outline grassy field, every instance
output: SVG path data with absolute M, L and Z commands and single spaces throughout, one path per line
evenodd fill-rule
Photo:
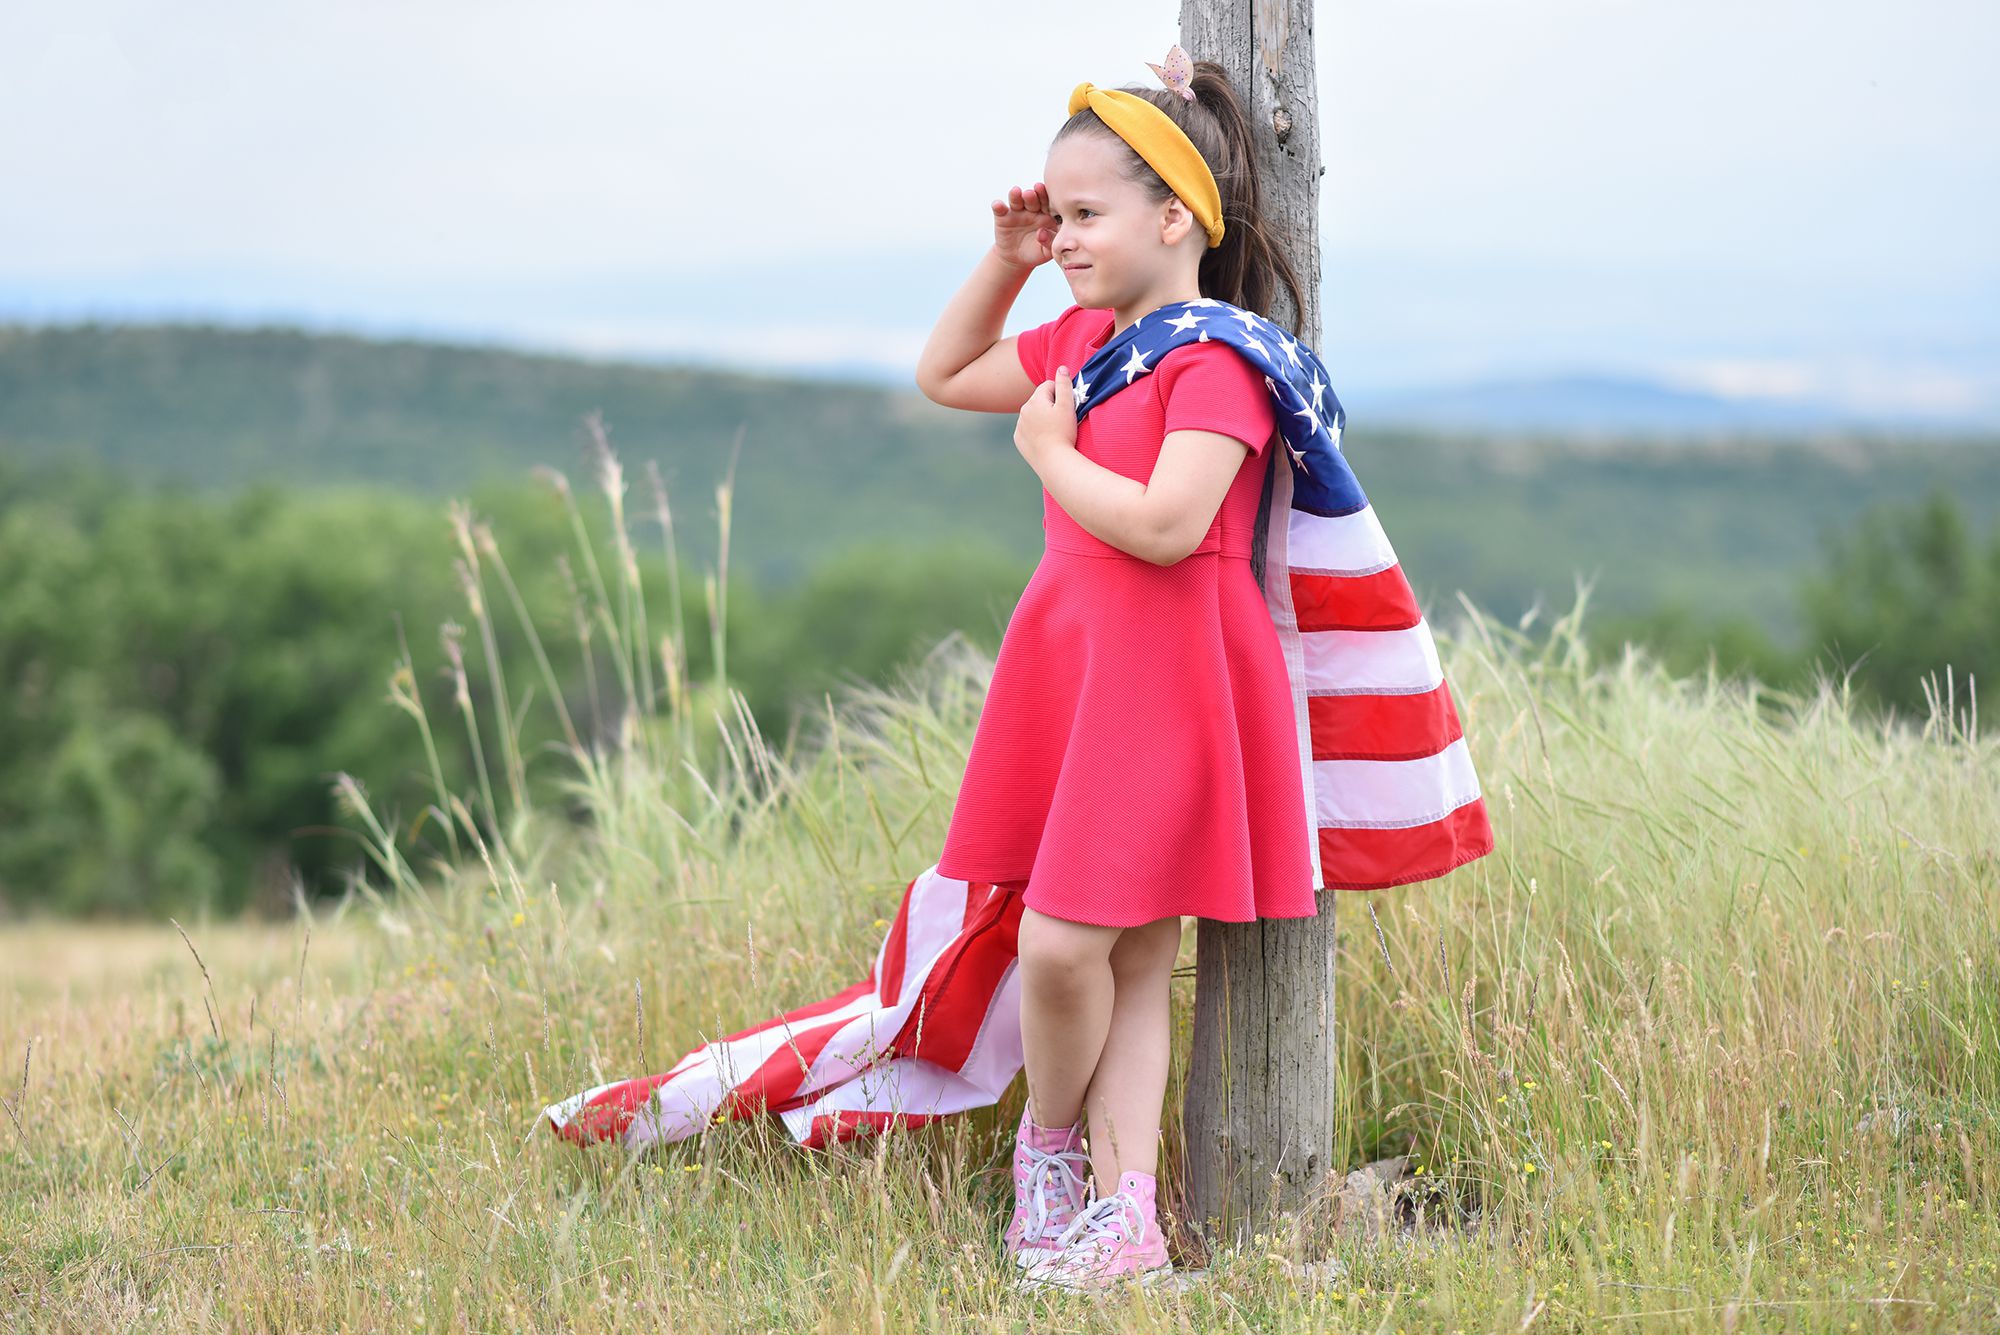
M 2000 1324 L 2000 754 L 1958 692 L 1924 721 L 1863 718 L 1834 682 L 1807 699 L 1664 674 L 1642 657 L 1591 661 L 1579 620 L 1523 630 L 1472 617 L 1437 633 L 1499 834 L 1498 852 L 1439 882 L 1326 901 L 1340 919 L 1341 1161 L 1406 1152 L 1473 1224 L 1426 1247 L 1334 1244 L 1347 1271 L 1329 1287 L 1295 1283 L 1321 1220 L 1280 1220 L 1250 1248 L 1205 1257 L 1173 1232 L 1179 1263 L 1209 1271 L 1186 1291 L 1094 1299 L 1014 1294 L 997 1255 L 1020 1082 L 1000 1108 L 822 1153 L 796 1150 L 773 1123 L 734 1124 L 640 1161 L 562 1146 L 534 1123 L 543 1104 L 605 1078 L 659 1069 L 702 1040 L 860 979 L 903 886 L 939 848 L 991 662 L 951 640 L 903 686 L 833 701 L 818 744 L 777 756 L 701 687 L 635 651 L 614 570 L 604 608 L 635 695 L 665 698 L 612 757 L 516 756 L 503 721 L 486 733 L 491 781 L 424 814 L 414 838 L 348 791 L 381 886 L 291 925 L 8 926 L 0 934 L 0 1312 L 33 1329 L 729 1330 L 1977 1330 Z M 516 807 L 513 775 L 530 764 L 571 767 L 570 814 Z M 1170 1085 L 1162 1208 L 1176 1210 L 1182 1044 Z M 1174 1004 L 1188 1024 L 1194 979 L 1183 969 Z

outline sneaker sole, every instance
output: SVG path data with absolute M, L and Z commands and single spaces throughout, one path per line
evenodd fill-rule
M 1027 1269 L 1016 1281 L 1017 1290 L 1034 1292 L 1053 1291 L 1078 1292 L 1101 1292 L 1113 1289 L 1126 1282 L 1137 1282 L 1140 1286 L 1149 1288 L 1173 1276 L 1175 1272 L 1171 1262 L 1141 1271 L 1127 1271 L 1106 1279 L 1088 1276 L 1065 1276 L 1059 1273 L 1038 1273 Z

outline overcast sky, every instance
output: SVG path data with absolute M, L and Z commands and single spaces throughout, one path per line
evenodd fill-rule
M 935 316 L 991 236 L 989 199 L 1036 179 L 1074 83 L 1143 83 L 1177 35 L 1178 3 L 958 5 L 910 0 L 719 5 L 413 0 L 316 5 L 78 1 L 0 9 L 0 321 L 149 316 L 275 319 L 376 332 L 434 333 L 608 353 L 907 375 Z M 1317 6 L 1328 356 L 1351 406 L 1369 390 L 1497 375 L 1627 371 L 1730 392 L 1813 394 L 1919 411 L 2000 416 L 2000 170 L 2000 7 L 1987 0 L 1325 0 Z M 1051 319 L 1069 300 L 1059 275 L 1040 271 L 1007 328 Z

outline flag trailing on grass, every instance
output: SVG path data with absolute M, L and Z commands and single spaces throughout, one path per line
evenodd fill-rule
M 945 879 L 932 867 L 910 882 L 866 978 L 841 991 L 695 1049 L 666 1073 L 609 1083 L 550 1106 L 542 1115 L 558 1136 L 580 1145 L 617 1140 L 629 1151 L 689 1137 L 722 1120 L 775 1112 L 799 1143 L 811 1147 L 996 1103 L 1023 1064 L 1015 949 L 1022 908 L 1020 888 Z
M 1079 418 L 1146 375 L 1183 343 L 1221 341 L 1237 349 L 1265 378 L 1290 466 L 1272 469 L 1272 497 L 1257 536 L 1263 591 L 1287 664 L 1316 886 L 1331 889 L 1374 889 L 1436 878 L 1492 850 L 1494 834 L 1430 630 L 1384 531 L 1339 447 L 1346 418 L 1317 355 L 1261 315 L 1206 297 L 1149 311 L 1094 353 L 1072 383 Z M 688 1137 L 720 1121 L 770 1111 L 806 1146 L 820 1146 L 867 1131 L 920 1123 L 997 1101 L 1022 1065 L 1016 957 L 1021 887 L 947 880 L 932 867 L 911 881 L 867 978 L 829 997 L 702 1046 L 665 1073 L 602 1085 L 547 1108 L 543 1115 L 555 1133 L 577 1144 L 617 1140 L 630 1150 Z

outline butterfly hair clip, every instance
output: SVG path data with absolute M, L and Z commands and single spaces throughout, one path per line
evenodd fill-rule
M 1178 93 L 1187 101 L 1195 101 L 1196 97 L 1191 85 L 1193 74 L 1193 63 L 1187 52 L 1179 45 L 1175 43 L 1166 55 L 1164 65 L 1145 62 L 1168 90 Z

